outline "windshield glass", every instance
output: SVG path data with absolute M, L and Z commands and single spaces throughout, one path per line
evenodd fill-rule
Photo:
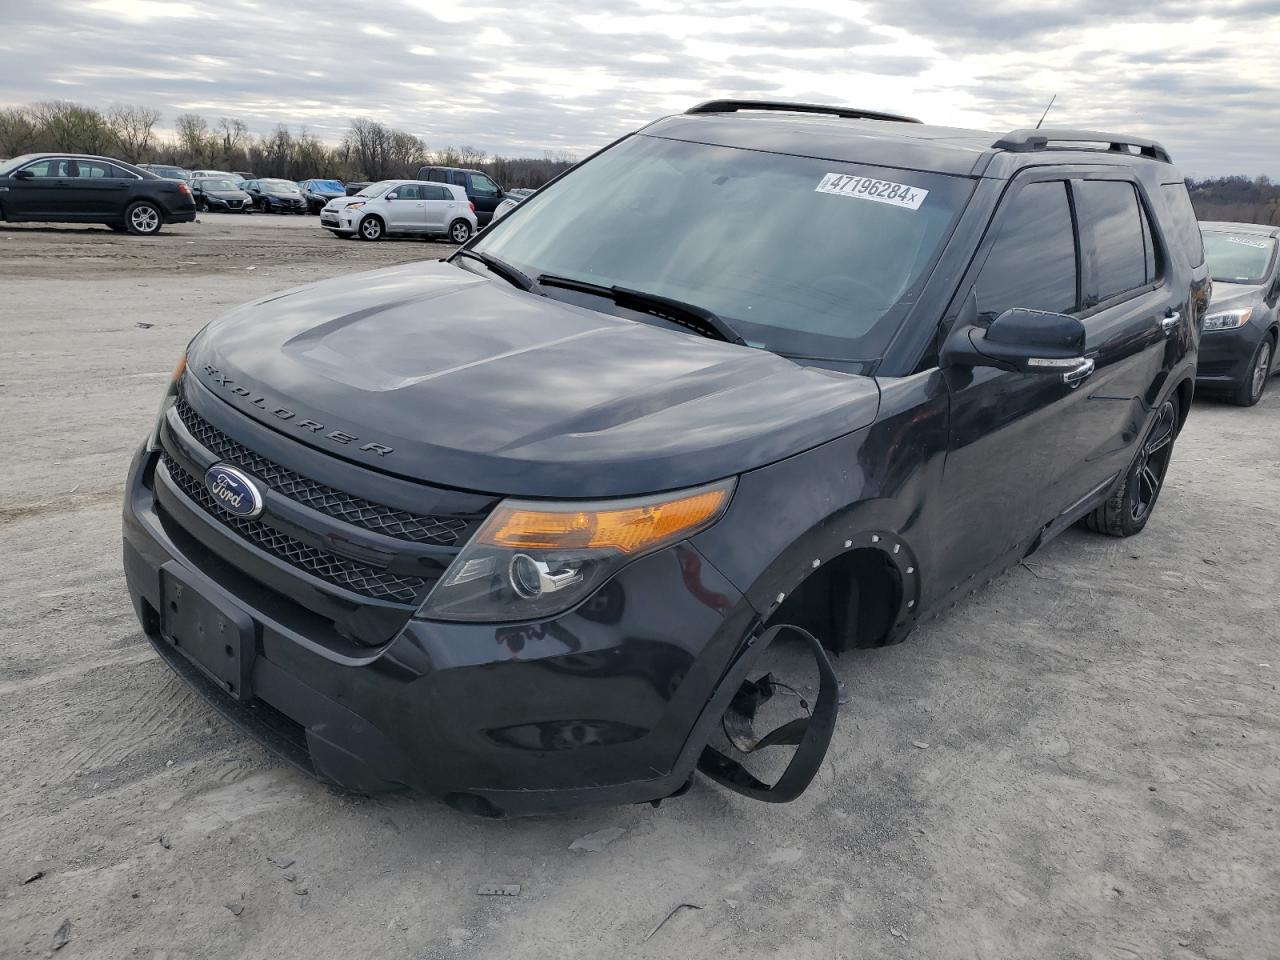
M 326 192 L 344 192 L 344 187 L 338 180 L 314 180 L 310 182 L 310 188 L 315 191 Z
M 234 191 L 238 190 L 236 183 L 228 179 L 202 179 L 197 182 L 202 189 L 208 191 Z
M 1264 282 L 1276 245 L 1274 239 L 1266 236 L 1215 232 L 1203 232 L 1206 257 L 1212 279 L 1224 282 L 1258 284 Z
M 265 179 L 260 181 L 261 188 L 279 192 L 298 192 L 298 187 L 296 183 L 279 179 Z
M 398 181 L 382 181 L 371 184 L 360 191 L 355 195 L 361 197 L 376 197 L 380 196 L 392 187 Z
M 501 258 L 531 277 L 550 274 L 606 286 L 620 286 L 683 301 L 719 314 L 752 345 L 796 356 L 857 360 L 879 357 L 915 297 L 973 186 L 963 178 L 635 135 L 521 204 L 520 216 L 502 220 L 482 234 L 474 248 Z

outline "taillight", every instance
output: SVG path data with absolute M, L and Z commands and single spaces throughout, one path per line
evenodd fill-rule
M 476 213 L 476 208 L 474 202 L 469 201 L 468 204 L 471 212 Z
M 191 190 L 187 183 L 183 181 L 177 181 L 180 192 L 184 194 L 191 195 Z

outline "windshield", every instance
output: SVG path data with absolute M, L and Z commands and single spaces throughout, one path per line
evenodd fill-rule
M 379 197 L 399 181 L 381 181 L 369 185 L 357 193 L 356 196 L 361 197 Z
M 279 179 L 266 179 L 258 181 L 263 189 L 280 192 L 298 192 L 298 187 L 296 183 Z
M 0 175 L 5 175 L 39 156 L 36 154 L 26 154 L 11 159 L 7 161 L 0 162 Z
M 228 179 L 199 179 L 198 184 L 203 190 L 210 191 L 234 191 L 238 190 L 236 183 Z
M 625 287 L 689 303 L 721 315 L 749 344 L 796 356 L 862 360 L 879 357 L 912 303 L 973 187 L 965 178 L 693 143 L 635 135 L 520 204 L 520 215 L 503 219 L 483 233 L 473 248 L 501 258 L 531 277 L 550 274 L 605 286 Z
M 1203 235 L 1206 258 L 1212 279 L 1216 281 L 1253 284 L 1260 284 L 1265 280 L 1276 246 L 1275 239 L 1265 236 L 1205 231 Z
M 314 180 L 310 182 L 310 190 L 322 192 L 344 192 L 344 187 L 338 180 Z

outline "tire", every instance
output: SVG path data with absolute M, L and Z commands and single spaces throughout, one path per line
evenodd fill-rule
M 1231 403 L 1244 407 L 1249 407 L 1257 404 L 1264 394 L 1275 358 L 1275 337 L 1269 332 L 1262 340 L 1250 361 L 1249 371 L 1244 380 L 1228 395 Z
M 1166 476 L 1179 426 L 1179 406 L 1176 396 L 1171 395 L 1161 404 L 1132 464 L 1101 506 L 1082 520 L 1083 525 L 1094 532 L 1117 537 L 1128 537 L 1139 533 L 1146 525 L 1153 513 Z
M 459 244 L 463 244 L 469 241 L 474 232 L 469 222 L 463 219 L 459 219 L 451 223 L 448 232 L 449 241 Z
M 372 214 L 362 219 L 359 225 L 357 233 L 361 240 L 370 241 L 377 241 L 383 238 L 385 231 L 385 225 L 380 217 Z
M 125 212 L 124 227 L 131 234 L 139 236 L 153 236 L 159 232 L 163 224 L 163 216 L 159 208 L 154 204 L 148 201 L 139 201 L 130 205 Z

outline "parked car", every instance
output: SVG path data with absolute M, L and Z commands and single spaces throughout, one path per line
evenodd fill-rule
M 514 199 L 518 201 L 525 199 L 535 193 L 534 189 L 524 188 L 509 189 L 504 191 L 505 198 Z
M 196 218 L 191 189 L 185 181 L 163 178 L 128 163 L 110 158 L 79 154 L 47 153 L 19 156 L 0 167 L 0 219 L 9 222 L 34 221 L 70 223 L 100 223 L 116 231 L 151 236 L 159 232 L 164 224 L 190 222 Z
M 1205 255 L 1214 286 L 1208 314 L 1203 322 L 1196 387 L 1213 392 L 1223 392 L 1235 405 L 1254 406 L 1261 399 L 1275 366 L 1280 329 L 1280 270 L 1277 243 L 1280 227 L 1244 223 L 1202 222 Z
M 254 173 L 247 171 L 233 171 L 233 176 L 239 181 L 245 181 L 257 179 Z
M 318 212 L 333 198 L 347 196 L 346 189 L 340 181 L 331 179 L 312 179 L 299 182 L 299 188 L 308 205 L 309 212 Z
M 490 221 L 490 224 L 496 222 L 516 207 L 520 201 L 511 197 L 505 197 L 496 207 Z
M 250 213 L 253 209 L 253 198 L 245 191 L 239 188 L 235 179 L 225 178 L 200 178 L 192 181 L 192 188 L 198 209 L 205 211 Z
M 373 184 L 353 197 L 338 197 L 330 200 L 321 211 L 321 226 L 339 236 L 357 236 L 364 240 L 379 240 L 386 236 L 411 234 L 445 238 L 460 244 L 468 241 L 477 228 L 476 213 L 460 187 L 407 180 L 390 180 Z
M 371 185 L 372 182 L 358 181 L 350 181 L 345 186 L 346 195 L 352 196 L 362 191 Z
M 136 165 L 138 169 L 147 171 L 166 179 L 180 180 L 189 182 L 191 178 L 190 172 L 178 166 L 172 165 L 142 163 Z
M 281 179 L 260 179 L 244 181 L 239 187 L 250 195 L 256 208 L 265 213 L 277 212 L 305 214 L 307 210 L 307 203 L 296 183 Z
M 489 815 L 664 798 L 683 792 L 695 770 L 730 789 L 773 802 L 795 798 L 820 769 L 840 707 L 831 651 L 888 645 L 1083 518 L 1091 529 L 1123 538 L 1149 522 L 1193 395 L 1198 332 L 1210 286 L 1194 221 L 1178 216 L 1184 179 L 1160 144 L 1118 134 L 1068 130 L 960 131 L 870 110 L 719 100 L 653 123 L 589 158 L 452 256 L 331 280 L 266 298 L 213 322 L 192 340 L 126 481 L 124 567 L 138 617 L 159 655 L 247 732 L 313 774 L 366 792 L 405 786 L 441 793 L 451 805 Z M 755 707 L 773 688 L 758 659 L 782 635 L 813 661 L 820 681 L 803 717 L 761 737 L 752 730 Z M 775 742 L 796 746 L 780 781 L 767 785 L 743 768 L 745 755 Z M 722 725 L 734 746 L 710 745 Z
M 468 198 L 475 206 L 478 223 L 482 227 L 489 223 L 498 205 L 506 195 L 501 187 L 486 174 L 480 171 L 454 167 L 424 166 L 419 169 L 418 180 L 422 181 L 446 183 L 462 186 Z
M 191 171 L 189 179 L 199 179 L 222 178 L 237 180 L 239 179 L 237 175 L 228 171 L 199 169 Z

